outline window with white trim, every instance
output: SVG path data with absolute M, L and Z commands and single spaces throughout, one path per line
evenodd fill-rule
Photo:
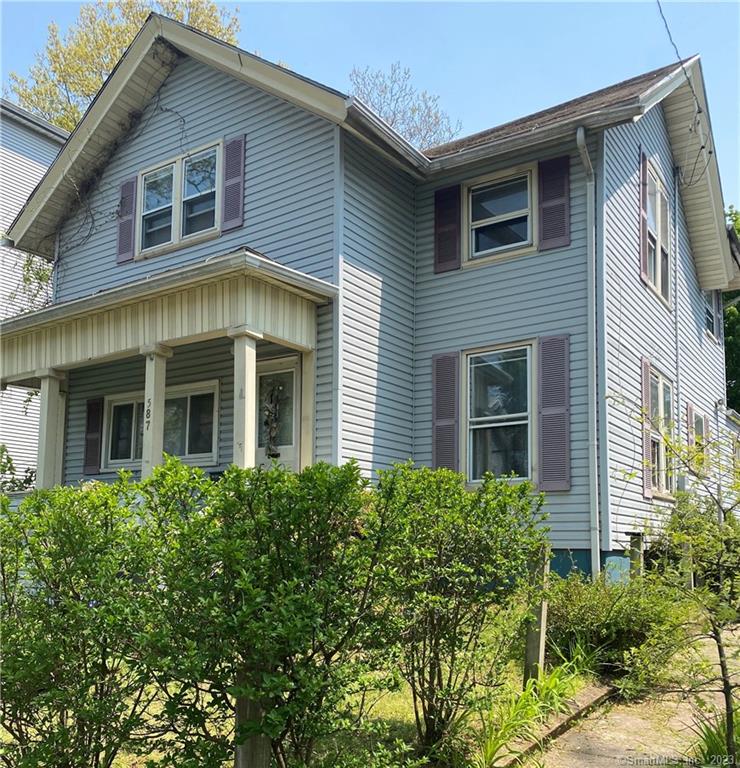
M 531 444 L 532 389 L 531 385 L 532 351 L 530 345 L 472 353 L 466 355 L 467 377 L 467 411 L 466 415 L 467 451 L 467 474 L 470 481 L 480 480 L 487 471 L 499 476 L 510 475 L 525 478 L 532 476 Z
M 142 254 L 176 244 L 189 238 L 211 232 L 216 232 L 220 223 L 218 208 L 220 169 L 220 143 L 179 157 L 141 174 L 140 188 L 142 192 L 139 210 L 140 221 L 138 251 Z
M 647 277 L 649 282 L 665 301 L 670 301 L 671 275 L 671 256 L 670 217 L 667 194 L 663 185 L 651 166 L 648 173 L 647 218 Z
M 469 240 L 468 259 L 473 260 L 532 245 L 534 241 L 533 230 L 533 210 L 532 177 L 531 170 L 513 176 L 484 182 L 467 188 L 467 201 Z
M 651 368 L 650 375 L 650 440 L 651 448 L 650 455 L 652 488 L 656 493 L 672 494 L 675 489 L 675 480 L 671 458 L 666 443 L 672 438 L 673 422 L 673 390 L 672 383 L 656 370 Z
M 173 387 L 167 390 L 164 413 L 164 452 L 180 458 L 184 461 L 203 465 L 215 463 L 217 454 L 218 422 L 218 402 L 217 393 L 218 383 L 213 382 Z M 143 394 L 112 397 L 106 400 L 106 465 L 110 468 L 128 466 L 142 459 L 143 433 L 145 416 Z
M 717 291 L 703 291 L 702 296 L 704 307 L 704 320 L 705 328 L 713 337 L 718 338 L 717 317 Z

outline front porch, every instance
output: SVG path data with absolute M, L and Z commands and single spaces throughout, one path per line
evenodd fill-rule
M 240 252 L 119 289 L 16 318 L 0 325 L 2 352 L 2 380 L 40 389 L 41 397 L 37 488 L 110 476 L 123 467 L 148 477 L 166 451 L 215 473 L 234 463 L 243 468 L 275 459 L 297 469 L 313 462 L 316 390 L 317 305 L 328 302 L 336 293 L 332 285 L 281 266 L 245 249 Z M 266 426 L 260 414 L 273 413 Z

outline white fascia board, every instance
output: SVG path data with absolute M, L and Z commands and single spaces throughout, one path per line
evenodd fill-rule
M 54 305 L 0 322 L 0 335 L 19 332 L 54 322 L 60 322 L 98 310 L 163 293 L 169 290 L 235 273 L 244 273 L 263 281 L 279 285 L 286 290 L 318 303 L 324 303 L 337 295 L 337 287 L 328 282 L 279 264 L 247 248 L 243 248 L 236 251 L 212 258 L 194 265 L 174 269 L 89 296 Z
M 347 115 L 346 99 L 338 93 L 302 78 L 289 70 L 245 53 L 232 46 L 187 28 L 167 18 L 155 15 L 151 21 L 159 26 L 159 35 L 185 54 L 208 65 L 215 67 L 256 87 L 297 105 L 334 123 L 342 123 Z

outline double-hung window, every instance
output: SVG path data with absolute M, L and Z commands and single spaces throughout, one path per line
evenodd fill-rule
M 713 337 L 718 338 L 717 317 L 717 291 L 704 291 L 702 295 L 704 307 L 704 322 L 705 328 Z
M 487 471 L 499 476 L 512 475 L 524 478 L 531 477 L 531 381 L 532 353 L 530 345 L 472 353 L 466 355 L 467 373 L 467 471 L 470 482 L 480 480 Z
M 650 372 L 650 411 L 649 415 L 650 423 L 650 463 L 652 487 L 655 492 L 669 494 L 674 493 L 674 473 L 672 469 L 672 460 L 667 448 L 667 441 L 671 440 L 673 424 L 673 391 L 672 384 L 653 368 Z
M 647 219 L 647 277 L 649 282 L 662 298 L 666 301 L 670 301 L 671 279 L 671 262 L 670 217 L 668 200 L 665 189 L 651 167 L 648 172 Z
M 215 462 L 217 453 L 217 382 L 207 382 L 202 384 L 174 387 L 167 390 L 164 409 L 164 452 L 195 464 L 210 464 Z M 113 397 L 107 400 L 107 467 L 113 468 L 129 465 L 142 459 L 143 436 L 145 417 L 143 395 Z
M 528 246 L 533 243 L 532 219 L 532 175 L 529 171 L 509 178 L 482 183 L 468 188 L 467 202 L 469 233 L 469 258 L 473 260 Z
M 174 245 L 193 237 L 217 232 L 220 223 L 218 209 L 221 146 L 219 144 L 178 157 L 141 175 L 141 187 L 143 191 L 139 212 L 141 223 L 138 250 L 143 255 Z

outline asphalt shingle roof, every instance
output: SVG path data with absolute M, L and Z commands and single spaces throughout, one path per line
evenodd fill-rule
M 527 134 L 554 124 L 595 113 L 601 110 L 632 102 L 651 87 L 676 70 L 682 64 L 675 62 L 666 66 L 532 114 L 453 141 L 424 150 L 424 154 L 431 159 L 451 155 L 516 135 Z

